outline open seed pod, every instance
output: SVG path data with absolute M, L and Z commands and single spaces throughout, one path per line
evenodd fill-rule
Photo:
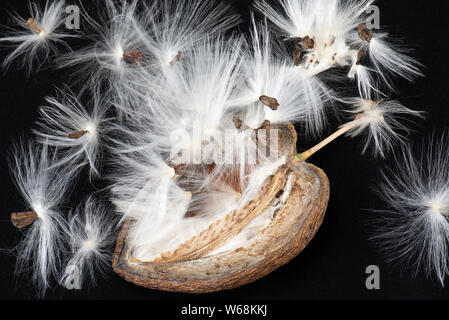
M 277 129 L 281 154 L 287 155 L 288 160 L 276 173 L 267 179 L 257 197 L 249 202 L 242 208 L 229 213 L 223 218 L 213 223 L 206 229 L 171 252 L 161 253 L 160 257 L 150 262 L 143 262 L 133 257 L 132 251 L 127 242 L 130 220 L 125 223 L 118 238 L 113 259 L 113 270 L 128 281 L 140 286 L 163 291 L 193 293 L 207 293 L 236 288 L 260 279 L 295 258 L 313 238 L 322 223 L 327 206 L 330 192 L 328 179 L 323 171 L 312 165 L 295 159 L 297 136 L 294 127 L 290 124 L 281 126 L 272 126 L 270 130 Z M 262 227 L 254 229 L 251 223 L 260 216 L 271 210 L 270 221 Z M 226 246 L 231 240 L 240 236 L 243 240 L 236 246 Z

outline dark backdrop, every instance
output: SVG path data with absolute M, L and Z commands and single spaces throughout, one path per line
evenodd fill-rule
M 326 171 L 331 181 L 331 199 L 325 220 L 317 235 L 306 249 L 293 261 L 257 282 L 231 291 L 199 296 L 165 293 L 140 288 L 126 282 L 111 272 L 107 279 L 100 279 L 96 287 L 78 292 L 67 291 L 60 287 L 47 293 L 47 298 L 66 299 L 183 299 L 197 300 L 234 299 L 437 299 L 449 297 L 449 289 L 443 289 L 439 283 L 420 274 L 416 277 L 387 264 L 368 239 L 372 233 L 366 222 L 372 214 L 362 208 L 385 208 L 372 191 L 379 177 L 379 169 L 391 163 L 391 159 L 377 160 L 369 155 L 360 156 L 361 144 L 359 140 L 340 139 L 315 156 L 311 161 Z M 440 133 L 449 126 L 449 44 L 449 2 L 443 0 L 435 1 L 387 0 L 377 2 L 381 9 L 381 26 L 394 36 L 402 38 L 407 47 L 414 49 L 413 56 L 423 63 L 425 76 L 412 83 L 398 79 L 396 83 L 400 93 L 392 96 L 411 108 L 425 110 L 428 114 L 427 120 L 416 123 L 418 131 L 411 139 L 418 139 L 433 132 Z M 23 202 L 11 180 L 6 161 L 6 156 L 12 142 L 22 136 L 31 136 L 30 130 L 38 115 L 38 106 L 43 105 L 45 96 L 54 94 L 56 86 L 60 86 L 69 78 L 63 71 L 45 70 L 27 78 L 25 70 L 12 67 L 9 72 L 0 74 L 0 179 L 1 183 L 0 222 L 0 247 L 11 248 L 20 240 L 20 233 L 9 223 L 9 212 L 23 208 Z M 34 295 L 28 284 L 28 280 L 18 282 L 13 278 L 14 256 L 0 254 L 0 298 L 33 299 Z M 23 15 L 27 16 L 26 1 L 5 0 L 0 2 L 0 24 L 5 25 L 8 21 L 7 11 L 15 10 Z M 381 272 L 381 290 L 370 291 L 365 288 L 365 270 L 368 265 L 378 265 Z M 90 190 L 100 189 L 101 185 L 90 186 L 84 174 L 70 203 L 75 206 L 80 196 Z M 225 0 L 231 2 L 247 21 L 251 0 Z M 248 22 L 239 27 L 243 32 L 248 29 Z M 298 148 L 308 147 L 300 140 Z M 5 56 L 8 51 L 1 51 L 1 57 Z M 336 122 L 329 130 L 336 129 Z

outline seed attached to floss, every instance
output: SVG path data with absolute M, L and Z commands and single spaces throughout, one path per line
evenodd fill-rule
M 371 42 L 373 35 L 374 34 L 372 30 L 368 29 L 365 23 L 363 23 L 358 26 L 358 34 L 361 39 L 368 42 Z
M 298 45 L 296 45 L 296 47 L 293 53 L 293 59 L 295 66 L 299 66 L 301 62 L 301 57 L 302 51 L 300 46 Z
M 128 50 L 130 51 L 125 51 L 123 54 L 123 58 L 124 58 L 126 62 L 136 64 L 134 65 L 140 66 L 142 62 L 142 52 L 138 50 Z
M 304 48 L 309 49 L 313 49 L 315 44 L 314 40 L 308 36 L 307 36 L 303 38 L 302 41 Z
M 182 53 L 180 50 L 176 55 L 169 63 L 170 65 L 174 65 L 176 62 L 180 61 L 182 54 Z
M 76 140 L 80 139 L 82 137 L 88 133 L 89 133 L 89 131 L 83 130 L 81 131 L 80 131 L 70 134 L 67 136 L 69 139 Z
M 21 212 L 17 213 L 15 212 L 11 213 L 11 221 L 14 227 L 18 229 L 22 229 L 27 227 L 33 223 L 38 217 L 37 213 L 33 211 L 29 211 L 25 212 Z
M 37 34 L 41 34 L 42 30 L 42 29 L 39 22 L 34 18 L 29 18 L 26 23 L 27 26 L 33 31 Z
M 278 99 L 264 95 L 262 95 L 259 99 L 261 103 L 262 103 L 266 106 L 271 108 L 274 111 L 278 110 L 278 108 L 280 105 L 277 100 Z
M 238 115 L 236 115 L 233 117 L 233 121 L 236 129 L 241 129 L 243 124 L 243 122 Z
M 364 54 L 364 51 L 362 50 L 361 49 L 358 53 L 356 63 L 356 65 L 360 65 L 361 60 Z

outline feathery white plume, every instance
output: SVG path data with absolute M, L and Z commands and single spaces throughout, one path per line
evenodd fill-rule
M 403 143 L 406 137 L 401 131 L 407 133 L 411 130 L 397 119 L 402 118 L 407 119 L 403 116 L 408 115 L 418 117 L 422 117 L 424 113 L 406 108 L 397 101 L 389 101 L 383 100 L 377 101 L 358 99 L 352 101 L 354 108 L 351 112 L 357 115 L 355 120 L 342 126 L 342 128 L 350 128 L 348 136 L 355 137 L 367 131 L 366 143 L 363 152 L 366 152 L 367 148 L 372 144 L 374 145 L 374 154 L 384 157 L 387 152 L 393 148 L 395 143 Z
M 105 134 L 107 130 L 105 115 L 106 110 L 102 104 L 98 101 L 93 101 L 89 111 L 84 107 L 76 96 L 67 89 L 67 92 L 59 91 L 59 95 L 55 98 L 46 98 L 49 105 L 40 109 L 42 120 L 37 123 L 38 128 L 32 131 L 37 135 L 39 142 L 58 148 L 62 155 L 59 160 L 55 165 L 67 165 L 81 167 L 87 164 L 90 166 L 90 171 L 91 177 L 95 176 L 99 176 L 98 160 L 99 156 L 101 136 Z
M 388 210 L 377 212 L 381 215 L 376 219 L 378 228 L 373 240 L 379 241 L 380 249 L 393 261 L 415 268 L 416 273 L 423 268 L 429 277 L 435 275 L 444 286 L 444 278 L 449 274 L 449 172 L 448 168 L 449 160 L 449 148 L 447 135 L 439 141 L 432 139 L 427 143 L 428 147 L 420 152 L 409 145 L 404 147 L 396 160 L 398 166 L 383 173 L 383 182 L 379 187 L 379 193 L 389 206 Z
M 143 58 L 142 45 L 136 30 L 137 18 L 136 14 L 137 8 L 137 1 L 124 1 L 117 4 L 112 0 L 106 0 L 97 4 L 97 16 L 93 17 L 83 9 L 83 37 L 91 42 L 90 46 L 70 53 L 60 58 L 59 67 L 76 67 L 74 74 L 79 82 L 82 82 L 84 89 L 88 88 L 97 90 L 101 88 L 105 93 L 111 90 L 114 94 L 127 85 L 131 73 L 139 69 Z
M 249 128 L 257 129 L 266 120 L 274 124 L 289 122 L 298 122 L 310 131 L 320 131 L 324 122 L 323 116 L 326 103 L 330 98 L 329 94 L 326 101 L 326 90 L 319 79 L 306 79 L 306 75 L 298 75 L 287 63 L 278 58 L 280 50 L 274 45 L 266 23 L 257 26 L 253 18 L 252 42 L 248 45 L 251 53 L 244 65 L 246 73 L 246 85 L 238 94 L 236 100 L 230 103 L 236 106 L 247 110 L 244 121 Z M 313 87 L 308 86 L 313 83 Z
M 289 39 L 293 39 L 298 41 L 297 47 L 298 53 L 296 64 L 301 69 L 312 75 L 317 75 L 336 67 L 350 67 L 348 77 L 353 79 L 356 75 L 361 95 L 366 98 L 369 90 L 379 90 L 378 85 L 373 81 L 373 77 L 378 76 L 391 90 L 391 86 L 387 73 L 400 75 L 409 80 L 421 74 L 418 63 L 393 44 L 386 41 L 388 34 L 371 30 L 366 26 L 367 11 L 374 1 L 370 0 L 351 1 L 333 0 L 281 0 L 282 11 L 280 13 L 264 1 L 257 0 L 255 6 L 260 11 Z M 374 67 L 363 66 L 362 59 L 367 53 Z M 371 74 L 374 70 L 375 74 Z
M 398 46 L 388 41 L 388 34 L 375 32 L 372 39 L 369 42 L 358 39 L 359 44 L 363 50 L 368 51 L 369 58 L 372 63 L 378 77 L 391 89 L 393 88 L 391 82 L 390 75 L 400 76 L 409 81 L 413 81 L 416 77 L 424 75 L 420 70 L 421 64 L 416 60 L 407 55 L 405 50 L 402 49 Z
M 90 284 L 95 284 L 96 275 L 104 272 L 111 260 L 112 255 L 108 247 L 114 243 L 115 227 L 113 213 L 108 211 L 102 204 L 98 203 L 91 197 L 86 200 L 83 208 L 78 208 L 69 220 L 68 238 L 70 239 L 70 254 L 69 258 L 65 263 L 65 268 L 61 280 L 62 285 L 67 281 L 71 281 L 73 274 L 77 276 L 77 283 L 81 287 L 88 279 Z
M 49 154 L 46 145 L 42 146 L 18 144 L 14 146 L 10 165 L 12 173 L 18 188 L 25 200 L 29 210 L 27 217 L 22 214 L 12 214 L 12 221 L 19 228 L 26 228 L 24 239 L 16 248 L 17 256 L 16 271 L 21 274 L 31 268 L 33 279 L 39 290 L 39 294 L 44 294 L 50 283 L 52 276 L 57 276 L 61 260 L 61 256 L 64 251 L 63 241 L 66 230 L 66 223 L 60 209 L 69 188 L 76 173 L 73 169 L 54 165 L 58 160 L 55 153 Z M 28 218 L 25 220 L 16 220 L 19 218 Z
M 278 12 L 265 2 L 259 1 L 255 3 L 257 9 L 276 25 L 287 38 L 296 39 L 301 39 L 302 50 L 305 50 L 303 59 L 299 66 L 310 73 L 315 75 L 335 66 L 345 66 L 349 65 L 349 59 L 353 50 L 349 46 L 348 40 L 349 36 L 357 27 L 361 22 L 368 8 L 373 2 L 372 0 L 352 1 L 330 0 L 281 0 L 281 5 L 284 12 Z
M 3 67 L 6 68 L 16 59 L 21 59 L 21 65 L 27 68 L 28 72 L 32 71 L 36 62 L 39 68 L 50 59 L 56 52 L 56 45 L 61 44 L 68 48 L 67 44 L 65 43 L 64 38 L 71 37 L 71 35 L 64 33 L 59 33 L 58 29 L 60 29 L 65 20 L 63 16 L 65 5 L 65 1 L 47 1 L 43 9 L 34 3 L 30 3 L 29 9 L 30 13 L 29 19 L 24 19 L 17 15 L 13 16 L 13 21 L 17 26 L 25 30 L 17 30 L 13 28 L 8 28 L 10 35 L 6 37 L 0 38 L 0 43 L 7 42 L 16 47 L 3 61 Z
M 142 15 L 142 21 L 139 25 L 140 29 L 138 35 L 147 51 L 151 53 L 150 62 L 145 64 L 151 68 L 155 68 L 159 71 L 166 72 L 170 67 L 181 59 L 201 41 L 208 37 L 219 36 L 237 24 L 240 21 L 238 15 L 232 14 L 229 5 L 214 0 L 210 1 L 195 0 L 187 2 L 183 2 L 172 0 L 161 1 L 155 1 L 149 6 L 145 5 Z

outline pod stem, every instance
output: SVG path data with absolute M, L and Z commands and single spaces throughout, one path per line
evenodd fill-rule
M 356 127 L 357 127 L 358 123 L 356 120 L 354 120 L 341 127 L 341 128 L 325 139 L 310 149 L 304 152 L 297 154 L 296 157 L 299 161 L 304 161 L 306 160 L 326 146 L 330 143 L 338 138 Z

